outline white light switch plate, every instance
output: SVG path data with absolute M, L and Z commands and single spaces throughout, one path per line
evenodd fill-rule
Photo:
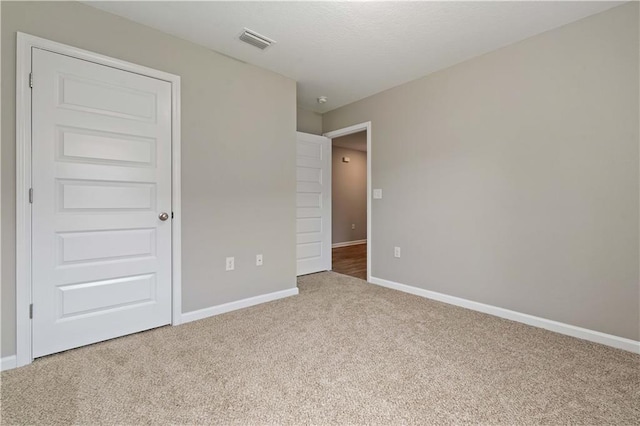
M 382 189 L 374 189 L 373 192 L 373 198 L 376 199 L 382 199 Z

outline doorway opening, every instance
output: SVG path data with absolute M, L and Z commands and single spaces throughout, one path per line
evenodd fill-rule
M 367 122 L 324 134 L 331 139 L 331 172 L 332 176 L 331 205 L 331 226 L 332 271 L 369 281 L 371 273 L 371 123 Z
M 367 131 L 358 132 L 332 139 L 332 261 L 333 271 L 365 280 L 367 279 L 367 267 L 366 263 L 367 255 Z

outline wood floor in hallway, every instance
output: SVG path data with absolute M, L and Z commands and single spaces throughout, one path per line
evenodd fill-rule
M 362 279 L 366 281 L 367 277 L 367 243 L 352 246 L 333 248 L 332 252 L 333 271 L 339 273 Z

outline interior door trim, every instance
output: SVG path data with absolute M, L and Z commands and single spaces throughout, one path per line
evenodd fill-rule
M 367 162 L 366 166 L 367 170 L 367 261 L 367 282 L 371 282 L 372 270 L 372 253 L 373 249 L 372 224 L 372 126 L 371 121 L 368 121 L 325 133 L 322 135 L 332 140 L 336 138 L 363 131 L 366 131 L 367 157 Z M 332 143 L 330 145 L 330 153 L 331 155 Z
M 32 279 L 31 236 L 32 214 L 29 192 L 32 183 L 31 120 L 31 98 L 30 75 L 32 68 L 32 49 L 36 48 L 165 81 L 171 84 L 172 109 L 171 124 L 172 161 L 171 182 L 173 220 L 172 225 L 172 309 L 172 326 L 182 323 L 181 300 L 181 200 L 180 167 L 181 163 L 180 98 L 180 76 L 175 75 L 131 63 L 23 33 L 17 32 L 16 85 L 16 323 L 16 367 L 28 365 L 33 361 L 32 350 L 32 322 L 30 318 L 30 307 L 32 299 Z M 37 86 L 37 75 L 33 75 L 34 83 Z

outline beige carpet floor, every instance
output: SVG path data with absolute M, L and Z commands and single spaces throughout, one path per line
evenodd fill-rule
M 640 356 L 373 285 L 336 273 L 320 273 L 299 279 L 301 295 L 175 327 L 166 327 L 38 359 L 30 366 L 1 373 L 2 424 L 286 424 L 440 424 L 462 423 L 507 424 L 640 424 Z

